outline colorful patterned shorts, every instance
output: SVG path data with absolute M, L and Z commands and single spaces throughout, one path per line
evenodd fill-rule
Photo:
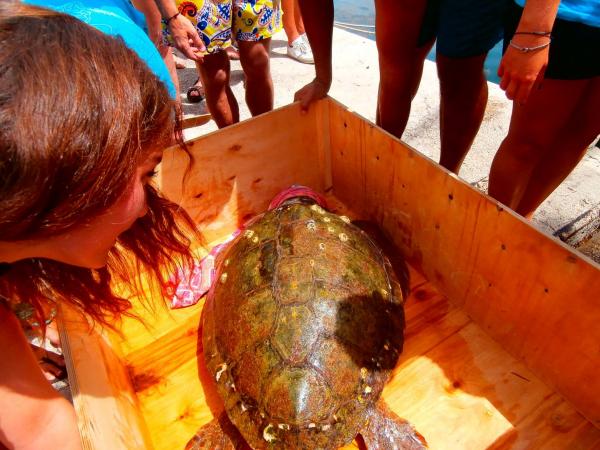
M 233 32 L 236 41 L 258 41 L 269 38 L 282 29 L 282 14 L 280 6 L 280 0 L 176 0 L 178 10 L 193 23 L 202 38 L 207 49 L 207 53 L 213 53 L 231 46 Z M 163 35 L 168 44 L 172 44 L 172 39 L 167 28 L 163 24 Z

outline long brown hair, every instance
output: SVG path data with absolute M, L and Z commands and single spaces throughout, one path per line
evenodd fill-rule
M 63 233 L 101 214 L 123 194 L 133 179 L 136 169 L 152 150 L 173 144 L 175 110 L 166 88 L 138 57 L 117 38 L 107 36 L 70 16 L 41 8 L 9 2 L 0 8 L 0 241 L 19 241 L 49 237 Z M 4 276 L 0 276 L 0 295 L 13 304 L 24 303 L 33 305 L 41 322 L 44 318 L 45 304 L 61 301 L 71 303 L 101 323 L 107 324 L 130 307 L 130 302 L 111 291 L 111 279 L 136 282 L 124 255 L 133 253 L 141 271 L 149 272 L 162 288 L 166 285 L 165 275 L 176 261 L 190 260 L 189 239 L 195 233 L 193 221 L 176 205 L 161 197 L 155 189 L 148 185 L 146 192 L 149 212 L 119 238 L 106 267 L 98 270 L 85 269 L 41 258 L 17 261 Z

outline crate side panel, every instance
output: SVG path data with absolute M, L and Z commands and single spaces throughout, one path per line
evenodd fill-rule
M 295 104 L 268 113 L 189 142 L 188 147 L 195 160 L 192 168 L 186 173 L 189 163 L 188 156 L 177 147 L 165 151 L 158 181 L 162 191 L 171 200 L 183 206 L 203 230 L 207 240 L 212 241 L 232 232 L 250 218 L 265 210 L 273 197 L 282 190 L 293 184 L 303 184 L 321 192 L 327 189 L 328 157 L 327 132 L 322 128 L 326 125 L 328 102 L 324 101 L 312 107 L 308 113 L 302 115 L 299 105 Z
M 126 367 L 104 338 L 77 314 L 63 307 L 59 319 L 61 343 L 68 371 L 69 381 L 81 436 L 83 449 L 88 450 L 150 450 L 154 448 L 135 393 Z
M 331 126 L 333 193 L 354 210 L 375 221 L 393 237 L 396 244 L 454 304 L 460 306 L 511 353 L 522 360 L 541 377 L 565 396 L 594 423 L 600 424 L 600 379 L 596 376 L 600 355 L 600 273 L 598 266 L 535 229 L 528 223 L 410 148 L 356 115 L 333 103 L 330 112 Z

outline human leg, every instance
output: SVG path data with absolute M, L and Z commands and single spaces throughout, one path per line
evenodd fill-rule
M 269 111 L 273 109 L 274 97 L 274 90 L 270 70 L 270 59 L 269 55 L 271 39 L 269 38 L 258 41 L 239 41 L 240 59 L 246 78 L 246 101 L 252 115 L 255 116 Z
M 148 35 L 157 48 L 167 68 L 172 81 L 175 87 L 175 91 L 179 93 L 179 82 L 174 59 L 171 48 L 163 42 L 161 23 L 161 13 L 153 0 L 134 0 L 133 3 L 135 8 L 144 14 L 146 21 L 148 31 Z M 180 102 L 178 96 L 176 100 L 179 105 Z
M 230 86 L 230 64 L 226 52 L 221 51 L 210 55 L 205 56 L 203 63 L 198 65 L 198 69 L 202 79 L 206 97 L 207 107 L 218 126 L 220 128 L 239 122 L 239 107 Z
M 300 7 L 298 0 L 294 0 L 294 16 L 297 30 L 300 35 L 305 35 L 305 29 Z
M 587 152 L 590 145 L 600 133 L 600 122 L 597 116 L 597 108 L 600 103 L 600 79 L 596 77 L 590 81 L 567 124 L 552 143 L 549 151 L 535 167 L 516 211 L 525 217 L 530 218 L 543 201 L 560 185 L 574 169 Z
M 587 80 L 572 80 L 568 81 L 547 79 L 531 92 L 529 99 L 525 105 L 514 103 L 508 135 L 504 140 L 494 158 L 490 172 L 489 185 L 489 194 L 512 209 L 517 209 L 536 166 L 551 149 L 553 144 L 563 132 L 568 133 L 566 127 L 585 91 Z
M 433 40 L 419 48 L 419 37 L 426 4 L 426 0 L 376 0 L 376 40 L 379 53 L 380 82 L 377 111 L 377 124 L 397 137 L 401 137 L 408 121 L 412 99 L 416 93 L 421 78 L 425 56 L 433 44 Z M 402 30 L 401 39 L 398 34 L 398 30 Z
M 438 53 L 436 59 L 440 84 L 440 117 L 441 149 L 440 164 L 449 170 L 458 174 L 461 165 L 473 142 L 482 122 L 487 103 L 488 95 L 487 82 L 483 70 L 486 54 L 464 58 L 450 58 Z
M 440 82 L 440 127 L 441 149 L 440 164 L 449 170 L 458 174 L 460 167 L 478 132 L 486 109 L 488 94 L 487 83 L 483 68 L 488 51 L 502 38 L 502 21 L 507 3 L 503 0 L 443 0 L 440 5 L 436 55 L 438 75 Z
M 291 45 L 301 34 L 297 28 L 296 23 L 296 9 L 299 9 L 296 4 L 297 0 L 281 0 L 281 4 L 283 12 L 283 25 L 288 41 L 288 45 Z
M 287 54 L 289 57 L 303 63 L 310 64 L 314 64 L 314 57 L 311 50 L 306 36 L 303 22 L 298 3 L 298 0 L 282 0 L 283 18 L 283 25 L 288 39 Z

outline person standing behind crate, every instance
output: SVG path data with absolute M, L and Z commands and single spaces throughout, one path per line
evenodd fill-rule
M 500 86 L 514 103 L 509 131 L 494 159 L 489 176 L 489 194 L 527 218 L 531 218 L 538 207 L 562 182 L 576 166 L 600 132 L 600 0 L 526 0 L 518 0 L 514 4 L 511 0 L 511 10 L 507 20 L 505 35 L 505 52 L 498 71 L 501 81 Z
M 487 103 L 488 89 L 483 67 L 487 53 L 502 37 L 502 21 L 506 0 L 375 0 L 376 18 L 376 38 L 379 55 L 380 80 L 376 119 L 377 125 L 401 139 L 409 118 L 412 101 L 419 87 L 425 58 L 437 39 L 436 61 L 440 86 L 441 165 L 457 174 L 472 144 L 481 124 Z M 333 0 L 299 0 L 316 63 L 316 79 L 296 93 L 295 99 L 300 100 L 304 109 L 313 101 L 326 96 L 331 84 L 331 55 L 333 16 Z
M 169 71 L 157 49 L 149 38 L 147 32 L 147 27 L 144 15 L 140 12 L 127 0 L 85 0 L 81 2 L 74 2 L 70 0 L 22 0 L 26 3 L 55 10 L 71 15 L 101 31 L 109 35 L 118 36 L 143 59 L 152 71 L 165 83 L 172 97 L 176 99 L 177 93 L 176 85 L 172 80 Z
M 283 25 L 288 41 L 287 52 L 287 56 L 302 63 L 309 64 L 314 64 L 314 58 L 305 32 L 304 25 L 299 5 L 297 0 L 281 0 L 283 12 Z
M 133 6 L 139 11 L 143 13 L 146 19 L 147 32 L 150 39 L 156 47 L 164 62 L 169 72 L 170 76 L 175 88 L 175 99 L 180 104 L 179 95 L 179 79 L 177 73 L 175 60 L 173 54 L 173 49 L 164 43 L 162 37 L 161 14 L 154 0 L 132 0 Z
M 180 134 L 174 125 L 175 105 L 163 83 L 148 68 L 146 64 L 120 40 L 104 34 L 69 15 L 16 2 L 4 2 L 0 4 L 0 349 L 0 448 L 80 450 L 81 444 L 73 407 L 55 391 L 45 379 L 23 333 L 23 326 L 43 327 L 44 322 L 59 305 L 68 305 L 96 322 L 108 326 L 130 308 L 130 302 L 111 290 L 111 279 L 127 283 L 135 293 L 141 271 L 148 274 L 157 288 L 167 288 L 166 275 L 182 264 L 191 263 L 190 239 L 196 227 L 183 210 L 160 196 L 151 181 L 164 149 Z M 132 273 L 132 258 L 139 269 Z
M 207 51 L 201 60 L 195 57 L 204 89 L 208 109 L 219 128 L 239 122 L 239 107 L 230 85 L 230 61 L 226 49 L 232 46 L 232 34 L 238 45 L 241 64 L 245 75 L 246 102 L 252 115 L 255 116 L 272 110 L 274 103 L 274 89 L 270 71 L 270 53 L 271 37 L 282 28 L 279 0 L 176 0 L 178 10 L 168 10 L 168 0 L 162 0 L 163 14 L 170 14 L 165 20 L 165 33 L 168 40 L 173 30 L 167 25 L 180 16 L 188 18 L 195 26 L 203 41 Z

